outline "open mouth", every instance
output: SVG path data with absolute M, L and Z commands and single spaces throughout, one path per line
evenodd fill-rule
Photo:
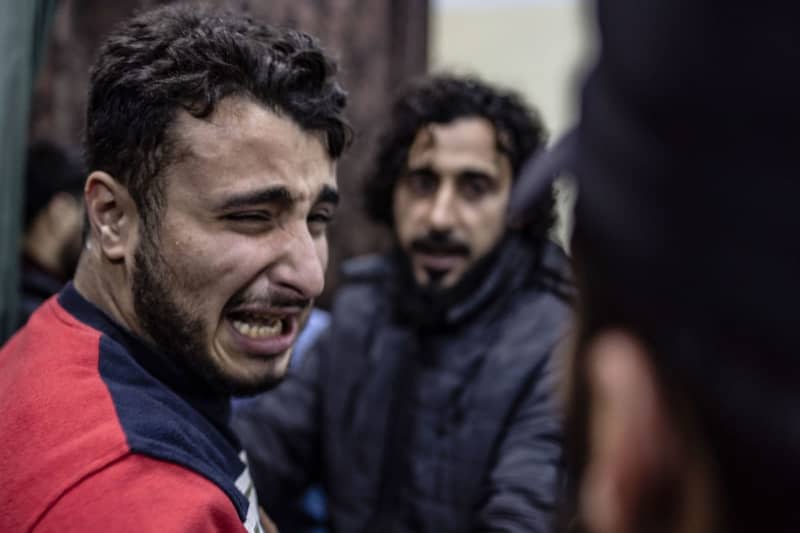
M 230 317 L 232 326 L 237 332 L 246 337 L 253 339 L 260 339 L 280 336 L 289 330 L 288 318 L 283 317 L 279 317 L 249 313 L 233 313 Z
M 290 348 L 294 341 L 297 334 L 299 315 L 295 313 L 280 314 L 277 310 L 251 310 L 238 310 L 228 313 L 227 318 L 230 328 L 234 335 L 233 339 L 238 350 L 259 357 L 270 357 L 281 354 Z
M 240 298 L 225 309 L 225 343 L 224 348 L 232 354 L 242 354 L 250 358 L 265 360 L 284 355 L 290 350 L 298 334 L 300 322 L 311 305 L 309 301 L 274 296 L 260 300 L 253 299 L 247 300 Z

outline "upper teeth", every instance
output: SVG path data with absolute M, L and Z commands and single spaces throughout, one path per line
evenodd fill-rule
M 232 323 L 235 329 L 240 333 L 251 338 L 260 338 L 272 336 L 275 336 L 281 333 L 282 327 L 282 321 L 279 319 L 271 319 L 268 323 L 258 322 L 246 322 L 235 320 Z

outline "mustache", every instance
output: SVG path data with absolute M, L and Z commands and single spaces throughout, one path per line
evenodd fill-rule
M 233 309 L 245 305 L 255 305 L 273 308 L 295 308 L 304 309 L 313 305 L 313 300 L 299 295 L 298 292 L 291 289 L 279 287 L 271 288 L 266 294 L 238 294 L 232 298 L 227 307 Z
M 468 256 L 470 253 L 470 249 L 468 245 L 462 241 L 445 234 L 437 233 L 430 233 L 426 235 L 412 240 L 410 247 L 412 251 L 423 253 L 440 254 L 448 254 Z

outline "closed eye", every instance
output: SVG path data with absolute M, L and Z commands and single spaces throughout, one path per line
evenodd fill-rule
M 264 232 L 269 231 L 274 227 L 275 221 L 271 212 L 263 210 L 250 210 L 246 211 L 241 211 L 225 214 L 221 218 L 228 230 L 238 233 L 245 234 L 260 234 Z
M 271 214 L 265 211 L 248 211 L 242 212 L 230 213 L 223 216 L 224 219 L 236 222 L 260 222 L 269 221 L 272 219 Z

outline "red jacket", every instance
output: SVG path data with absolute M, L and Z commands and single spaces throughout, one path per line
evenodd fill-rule
M 223 424 L 203 414 L 228 403 L 228 398 L 211 399 L 181 381 L 181 373 L 173 371 L 167 361 L 79 295 L 71 284 L 58 297 L 50 298 L 0 352 L 0 532 L 24 531 L 241 532 L 257 526 L 257 505 L 240 449 Z

